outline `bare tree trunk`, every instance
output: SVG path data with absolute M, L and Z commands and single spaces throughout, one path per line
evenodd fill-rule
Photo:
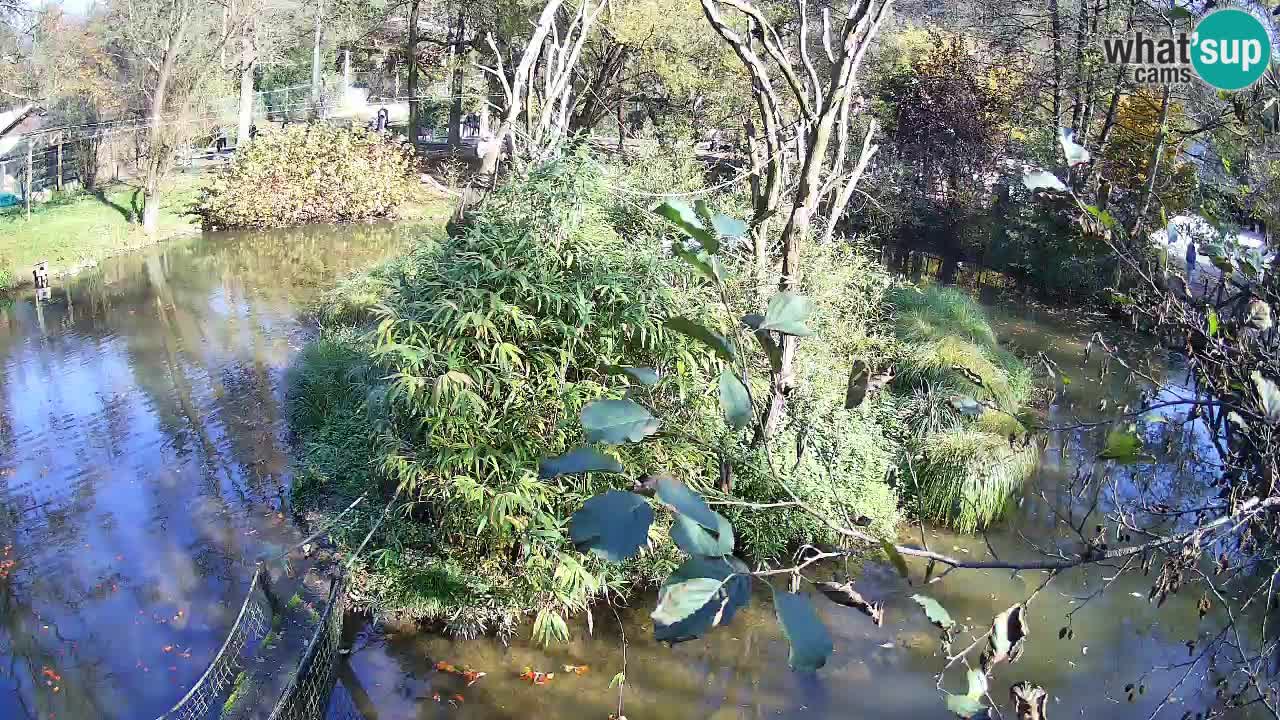
M 1061 26 L 1061 17 L 1059 0 L 1049 0 L 1049 7 L 1051 19 L 1052 58 L 1054 75 L 1053 82 L 1052 109 L 1054 127 L 1056 128 L 1061 122 L 1063 80 Z
M 418 22 L 421 0 L 411 0 L 409 7 L 408 22 L 408 34 L 406 50 L 406 56 L 409 62 L 407 84 L 407 89 L 409 109 L 409 136 L 410 142 L 416 144 L 418 140 L 421 121 L 418 81 Z
M 1080 0 L 1078 10 L 1075 38 L 1075 62 L 1073 87 L 1072 116 L 1071 128 L 1079 138 L 1080 125 L 1085 102 L 1082 92 L 1085 85 L 1085 79 L 1084 54 L 1088 24 L 1088 0 Z
M 257 60 L 256 52 L 251 39 L 247 37 L 242 39 L 242 52 L 240 66 L 240 90 L 237 132 L 237 149 L 243 148 L 248 142 L 253 119 L 255 96 L 254 78 Z
M 464 63 L 463 58 L 465 54 L 465 15 L 463 10 L 459 7 L 454 28 L 454 40 L 452 48 L 452 52 L 454 63 L 450 86 L 451 98 L 448 120 L 448 145 L 451 150 L 456 150 L 461 147 L 461 126 L 463 118 L 463 95 L 465 88 Z
M 161 202 L 161 183 L 169 168 L 171 149 L 165 134 L 172 131 L 162 121 L 169 87 L 187 27 L 185 5 L 176 4 L 173 29 L 169 36 L 160 67 L 148 115 L 149 137 L 149 153 L 146 164 L 143 189 L 144 204 L 142 222 L 144 232 L 152 236 L 158 229 L 158 215 Z
M 314 28 L 314 34 L 312 58 L 311 93 L 311 103 L 313 116 L 318 116 L 320 112 L 322 86 L 321 65 L 324 6 L 323 0 L 316 5 Z

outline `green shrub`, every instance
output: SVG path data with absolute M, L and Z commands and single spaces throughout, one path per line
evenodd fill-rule
M 323 124 L 293 126 L 261 134 L 236 154 L 225 171 L 215 175 L 200 197 L 195 210 L 206 228 L 256 228 L 289 226 L 323 222 L 342 222 L 387 217 L 409 198 L 413 155 L 411 146 L 393 136 L 373 133 L 359 127 L 349 129 Z
M 0 253 L 0 291 L 11 289 L 17 285 L 17 278 L 12 272 L 10 260 L 4 255 Z
M 715 379 L 721 366 L 705 347 L 663 327 L 668 315 L 694 316 L 721 332 L 730 332 L 718 301 L 684 263 L 664 256 L 658 228 L 641 240 L 618 229 L 641 227 L 646 210 L 619 208 L 593 162 L 575 157 L 546 165 L 500 188 L 458 236 L 421 242 L 412 253 L 342 285 L 316 313 L 332 325 L 304 355 L 290 379 L 291 415 L 302 444 L 294 500 L 305 508 L 340 507 L 365 489 L 403 488 L 412 511 L 389 519 L 352 579 L 356 606 L 433 623 L 456 635 L 514 632 L 521 617 L 536 614 L 534 633 L 542 641 L 563 637 L 566 617 L 608 587 L 618 592 L 666 578 L 681 560 L 678 551 L 665 541 L 620 567 L 580 556 L 566 540 L 566 519 L 589 496 L 610 488 L 630 488 L 631 478 L 599 473 L 539 480 L 538 462 L 582 443 L 579 410 L 591 400 L 623 393 L 652 408 L 668 432 L 642 443 L 606 448 L 638 472 L 671 474 L 712 498 L 728 499 L 717 491 L 721 456 L 737 461 L 732 499 L 771 503 L 789 497 L 767 472 L 766 460 L 724 431 Z M 862 256 L 827 250 L 842 266 L 814 277 L 820 301 L 834 303 L 813 320 L 821 335 L 806 339 L 801 355 L 814 351 L 805 373 L 817 379 L 821 363 L 829 377 L 793 394 L 784 430 L 773 445 L 791 486 L 807 501 L 836 517 L 869 517 L 877 531 L 891 533 L 897 521 L 897 495 L 884 479 L 895 453 L 869 409 L 843 410 L 844 385 L 852 353 L 883 345 L 885 338 L 861 326 L 875 318 L 884 327 L 886 275 Z M 800 543 L 842 540 L 797 509 L 750 511 L 729 505 L 742 552 L 752 558 L 784 557 Z M 639 365 L 660 369 L 660 384 L 649 389 L 602 370 L 607 365 Z M 346 547 L 359 543 L 369 524 L 362 514 L 336 537 Z M 806 450 L 796 464 L 798 437 Z

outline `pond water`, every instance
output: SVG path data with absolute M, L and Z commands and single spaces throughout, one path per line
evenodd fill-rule
M 51 299 L 38 303 L 30 291 L 0 305 L 0 562 L 15 563 L 0 572 L 0 719 L 154 718 L 168 709 L 203 671 L 232 623 L 259 554 L 300 539 L 280 512 L 289 477 L 283 400 L 283 373 L 308 335 L 299 317 L 300 306 L 340 277 L 403 248 L 409 229 L 374 225 L 231 235 L 212 234 L 108 260 L 98 268 L 52 288 Z
M 0 718 L 134 718 L 158 716 L 183 694 L 216 651 L 259 555 L 300 538 L 281 512 L 289 481 L 287 431 L 282 403 L 284 372 L 310 333 L 297 316 L 303 304 L 342 274 L 401 248 L 409 231 L 382 225 L 202 237 L 117 259 L 54 289 L 51 302 L 22 296 L 0 309 L 0 549 L 13 566 L 0 565 Z M 913 587 L 881 563 L 861 565 L 858 589 L 887 605 L 883 628 L 851 609 L 818 603 L 837 643 L 831 663 L 815 676 L 788 672 L 787 647 L 762 594 L 726 628 L 671 649 L 653 643 L 648 615 L 654 598 L 639 595 L 628 609 L 596 608 L 591 629 L 579 618 L 570 644 L 543 650 L 522 639 L 457 641 L 407 628 L 367 627 L 359 633 L 341 678 L 364 717 L 372 718 L 606 718 L 619 712 L 619 692 L 609 681 L 625 668 L 621 713 L 634 720 L 773 717 L 950 718 L 936 689 L 945 663 L 936 633 L 909 596 L 920 591 L 940 600 L 965 627 L 953 645 L 959 650 L 999 612 L 1030 594 L 1043 580 L 1041 573 L 959 573 L 922 588 L 923 566 L 912 562 Z M 1030 612 L 1031 639 L 1021 663 L 998 667 L 991 694 L 1003 702 L 1009 684 L 1026 679 L 1048 688 L 1054 717 L 1146 717 L 1172 689 L 1171 718 L 1207 707 L 1214 694 L 1198 676 L 1175 688 L 1180 673 L 1157 673 L 1143 681 L 1146 692 L 1129 704 L 1122 688 L 1149 668 L 1186 662 L 1188 642 L 1208 631 L 1214 618 L 1199 620 L 1195 596 L 1174 596 L 1158 613 L 1146 600 L 1148 584 L 1126 576 L 1095 598 L 1115 569 L 1097 567 L 1065 574 L 1037 595 Z M 1100 480 L 1120 471 L 1094 461 L 1103 430 L 1084 428 L 1047 433 L 1043 466 L 1011 519 L 985 538 L 925 530 L 930 548 L 968 557 L 1037 557 L 1027 539 L 1045 548 L 1068 538 L 1054 508 L 1089 505 L 1098 489 L 1159 494 L 1204 492 L 1197 464 L 1212 455 L 1200 426 L 1167 424 L 1156 462 L 1108 484 Z M 1094 324 L 1006 302 L 997 308 L 1001 338 L 1026 352 L 1044 351 L 1072 380 L 1044 411 L 1044 425 L 1064 425 L 1104 416 L 1098 403 L 1136 403 L 1145 385 L 1117 373 L 1098 380 L 1099 354 L 1084 368 L 1084 347 Z M 489 673 L 472 686 L 433 667 L 442 661 Z M 1178 365 L 1159 353 L 1148 358 L 1153 375 L 1177 384 Z M 964 690 L 964 668 L 958 663 L 941 676 L 944 689 Z M 518 678 L 524 667 L 556 675 L 538 687 Z M 919 528 L 903 530 L 903 542 L 920 542 Z M 1070 624 L 1073 639 L 1057 640 L 1059 628 Z M 582 675 L 563 670 L 566 665 L 589 667 Z

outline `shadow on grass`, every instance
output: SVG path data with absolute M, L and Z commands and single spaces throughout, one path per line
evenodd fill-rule
M 141 187 L 135 187 L 130 198 L 129 208 L 123 205 L 110 199 L 103 190 L 97 189 L 91 192 L 91 195 L 100 202 L 110 207 L 120 213 L 127 223 L 134 224 L 141 215 L 142 211 L 139 201 L 141 193 Z

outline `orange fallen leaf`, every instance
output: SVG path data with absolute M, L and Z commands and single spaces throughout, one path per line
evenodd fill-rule
M 586 674 L 589 670 L 589 666 L 585 665 L 564 665 L 563 668 L 564 672 L 568 673 L 572 673 L 580 676 Z
M 456 694 L 451 697 L 451 702 L 464 703 L 464 697 L 460 694 Z
M 441 696 L 439 692 L 435 692 L 434 694 L 433 692 L 432 699 L 437 703 L 441 702 Z
M 468 670 L 461 673 L 462 678 L 466 681 L 468 687 L 469 687 L 487 675 L 488 673 Z
M 457 668 L 453 665 L 445 661 L 440 661 L 436 663 L 435 668 L 438 671 L 450 673 L 458 673 Z
M 174 649 L 172 645 L 167 645 L 162 648 L 163 652 L 167 653 L 171 653 Z

